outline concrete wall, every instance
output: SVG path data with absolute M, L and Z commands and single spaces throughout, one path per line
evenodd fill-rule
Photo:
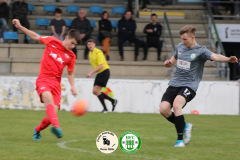
M 108 84 L 108 85 L 113 91 L 119 102 L 116 108 L 116 112 L 148 113 L 159 113 L 159 106 L 162 96 L 168 85 L 168 80 L 138 80 L 116 79 L 111 79 Z M 188 114 L 193 110 L 198 110 L 200 114 L 235 115 L 239 115 L 239 82 L 221 81 L 201 81 L 196 97 L 183 109 L 184 114 Z M 39 101 L 37 93 L 35 90 L 35 83 L 36 77 L 24 77 L 2 76 L 0 79 L 0 108 L 19 109 L 33 109 L 35 110 L 44 109 L 43 105 Z M 63 78 L 61 86 L 62 86 L 62 103 L 61 108 L 65 110 L 69 110 L 69 106 L 77 99 L 86 99 L 89 103 L 89 110 L 95 112 L 101 111 L 102 107 L 97 97 L 92 94 L 93 78 L 89 79 L 84 79 L 76 78 L 75 82 L 78 94 L 76 98 L 73 97 L 70 92 L 70 86 L 66 78 Z M 107 101 L 106 101 L 108 109 L 111 110 L 111 104 Z

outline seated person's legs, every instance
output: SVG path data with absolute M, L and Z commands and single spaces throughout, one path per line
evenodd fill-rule
M 150 42 L 146 42 L 144 46 L 144 56 L 143 60 L 147 60 L 148 50 L 151 46 L 152 48 L 152 43 Z
M 4 18 L 0 18 L 0 22 L 1 30 L 0 38 L 2 41 L 3 43 L 3 32 L 5 32 L 8 28 L 8 26 L 6 20 Z M 0 40 L 0 42 L 1 42 L 1 41 Z
M 103 46 L 103 50 L 106 54 L 107 60 L 109 60 L 109 48 L 110 40 L 112 40 L 108 37 L 106 38 L 102 41 Z
M 89 49 L 88 48 L 86 44 L 85 45 L 86 41 L 91 37 L 86 36 L 88 37 L 85 37 L 81 40 L 84 42 L 85 46 L 84 55 L 84 59 L 87 60 L 88 58 Z
M 119 52 L 121 59 L 119 60 L 123 61 L 124 59 L 123 45 L 126 40 L 126 39 L 123 35 L 119 35 L 118 38 L 118 44 Z
M 130 39 L 132 40 L 130 41 L 135 43 L 135 56 L 134 61 L 137 61 L 138 60 L 139 50 L 140 47 L 144 47 L 145 46 L 145 42 L 143 40 L 136 38 L 132 38 L 134 39 Z
M 21 22 L 22 26 L 27 27 L 25 28 L 30 29 L 30 25 L 28 20 L 26 18 L 24 19 L 20 19 L 20 24 Z M 25 35 L 24 43 L 28 43 L 27 36 Z
M 162 60 L 161 59 L 162 43 L 160 40 L 159 43 L 158 41 L 155 45 L 155 48 L 157 48 L 158 57 L 158 61 Z
M 76 57 L 77 60 L 77 47 L 73 48 L 72 50 L 74 53 Z

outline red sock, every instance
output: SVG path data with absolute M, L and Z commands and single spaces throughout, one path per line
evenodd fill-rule
M 54 106 L 55 105 L 47 105 L 46 108 L 46 112 L 49 119 L 52 125 L 57 128 L 60 128 L 59 125 L 58 117 L 55 111 Z
M 37 126 L 35 130 L 38 131 L 44 130 L 46 128 L 51 124 L 48 117 L 46 116 L 47 117 L 43 118 L 41 123 Z

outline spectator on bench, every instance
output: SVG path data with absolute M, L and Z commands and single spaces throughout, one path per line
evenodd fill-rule
M 23 26 L 27 28 L 28 30 L 30 27 L 30 26 L 29 22 L 27 18 L 28 10 L 28 4 L 23 0 L 19 0 L 15 2 L 12 5 L 12 9 L 13 19 L 19 19 L 19 20 L 22 25 Z M 24 43 L 28 43 L 27 37 L 25 34 L 25 38 Z M 13 26 L 13 30 L 16 31 L 18 30 L 15 26 L 14 24 Z M 15 41 L 18 43 L 18 40 Z
M 146 25 L 143 32 L 147 34 L 147 40 L 144 47 L 144 56 L 143 60 L 147 60 L 148 48 L 153 47 L 157 48 L 158 57 L 158 61 L 162 60 L 161 59 L 161 56 L 162 44 L 160 40 L 160 37 L 162 33 L 162 25 L 158 22 L 157 21 L 157 15 L 153 13 L 151 16 L 151 18 L 152 22 Z
M 112 32 L 112 26 L 110 21 L 108 20 L 109 16 L 108 12 L 106 11 L 105 10 L 102 14 L 101 18 L 102 18 L 99 22 L 99 41 L 102 43 L 103 47 L 103 51 L 106 55 L 106 59 L 108 60 L 110 59 L 109 56 L 109 47 L 110 41 L 112 37 L 111 30 Z
M 86 16 L 86 11 L 84 9 L 80 9 L 78 12 L 78 17 L 73 20 L 72 23 L 71 27 L 72 29 L 76 29 L 80 32 L 80 36 L 82 41 L 85 42 L 89 39 L 91 38 L 92 28 L 89 21 L 85 16 Z M 88 59 L 88 56 L 89 50 L 86 44 L 85 43 L 84 59 Z M 72 51 L 76 54 L 77 57 L 77 50 L 75 47 Z
M 145 11 L 149 10 L 147 8 L 147 4 L 150 4 L 150 1 L 148 0 L 140 0 L 142 1 L 142 5 L 141 9 Z M 128 0 L 128 5 L 127 9 L 132 12 L 133 15 L 134 11 L 133 13 L 132 1 L 134 0 Z M 139 2 L 140 4 L 140 1 Z
M 4 43 L 3 35 L 3 31 L 4 33 L 8 28 L 7 22 L 9 17 L 9 9 L 7 3 L 6 4 L 5 0 L 0 0 L 0 22 L 1 30 L 0 39 L 0 43 Z
M 137 61 L 138 54 L 140 45 L 142 45 L 140 40 L 135 37 L 136 23 L 134 19 L 132 19 L 132 15 L 131 11 L 126 11 L 123 18 L 118 21 L 118 41 L 119 53 L 121 58 L 120 61 L 124 61 L 124 57 L 123 46 L 124 42 L 127 41 L 135 43 L 135 56 L 134 60 Z
M 55 19 L 51 20 L 50 24 L 52 32 L 52 35 L 58 39 L 62 41 L 64 40 L 64 36 L 66 28 L 66 24 L 65 22 L 62 18 L 62 10 L 58 8 L 57 7 L 54 13 L 55 13 Z

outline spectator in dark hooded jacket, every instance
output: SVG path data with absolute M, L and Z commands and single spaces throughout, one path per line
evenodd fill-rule
M 89 39 L 91 38 L 92 28 L 89 21 L 85 16 L 86 16 L 86 11 L 84 9 L 80 9 L 78 12 L 78 17 L 73 20 L 72 23 L 71 28 L 73 29 L 77 29 L 80 33 L 81 39 L 84 43 L 85 42 Z M 84 59 L 85 59 L 89 58 L 87 57 L 89 52 L 89 50 L 86 44 L 85 43 Z M 76 55 L 77 57 L 77 50 L 78 49 L 74 48 L 73 51 Z
M 27 28 L 28 30 L 30 27 L 30 26 L 29 22 L 27 18 L 28 10 L 28 4 L 23 0 L 19 0 L 15 2 L 14 2 L 12 6 L 12 9 L 13 19 L 19 19 L 19 20 L 22 25 L 23 26 Z M 25 38 L 24 43 L 28 43 L 27 37 L 25 34 Z M 13 30 L 16 31 L 18 30 L 15 26 L 14 24 L 13 26 Z
M 5 32 L 8 28 L 7 22 L 9 17 L 9 9 L 7 3 L 6 4 L 5 0 L 0 0 L 0 22 L 1 30 L 0 39 L 0 43 L 3 43 L 4 42 L 3 37 L 3 32 Z
M 124 61 L 124 57 L 123 46 L 124 42 L 127 41 L 135 43 L 135 56 L 134 60 L 137 61 L 138 54 L 140 45 L 143 42 L 136 38 L 135 34 L 136 26 L 137 28 L 136 23 L 134 19 L 132 19 L 132 15 L 131 11 L 126 11 L 123 18 L 118 21 L 118 42 L 119 52 L 121 59 L 119 60 Z

